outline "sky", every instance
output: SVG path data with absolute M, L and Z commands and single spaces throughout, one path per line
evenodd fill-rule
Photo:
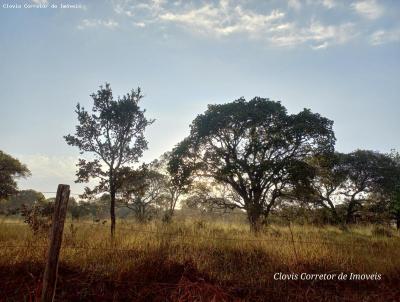
M 26 163 L 33 176 L 18 182 L 21 189 L 31 188 L 40 191 L 55 191 L 58 183 L 70 183 L 73 193 L 80 193 L 83 185 L 74 183 L 78 150 L 66 144 L 62 136 L 74 132 L 76 121 L 75 107 L 78 102 L 87 108 L 91 107 L 90 94 L 106 81 L 110 83 L 115 97 L 140 86 L 145 96 L 142 103 L 148 117 L 157 120 L 146 131 L 149 147 L 142 160 L 151 161 L 170 149 L 188 134 L 190 122 L 210 104 L 230 102 L 243 96 L 248 100 L 257 95 L 279 101 L 293 114 L 307 107 L 334 121 L 337 151 L 350 152 L 356 149 L 368 149 L 384 152 L 400 148 L 400 98 L 400 1 L 388 0 L 234 0 L 196 1 L 139 0 L 57 1 L 47 0 L 22 1 L 0 0 L 0 149 Z

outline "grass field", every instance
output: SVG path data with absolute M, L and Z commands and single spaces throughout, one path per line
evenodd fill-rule
M 108 225 L 96 224 L 89 221 L 66 222 L 62 247 L 56 301 L 400 301 L 400 236 L 394 230 L 392 236 L 377 235 L 373 226 L 355 226 L 346 231 L 330 226 L 323 227 L 305 226 L 270 226 L 257 236 L 250 234 L 246 224 L 193 220 L 176 222 L 166 225 L 161 223 L 139 224 L 118 220 L 115 242 L 110 242 Z M 0 219 L 0 286 L 1 298 L 5 301 L 33 301 L 39 294 L 47 247 L 46 235 L 33 235 L 27 226 L 21 222 Z M 330 280 L 273 280 L 280 272 L 284 274 L 299 273 L 320 274 L 326 273 L 381 274 L 381 280 Z

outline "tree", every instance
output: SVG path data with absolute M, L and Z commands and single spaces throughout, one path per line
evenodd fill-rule
M 246 210 L 251 229 L 255 232 L 259 230 L 262 222 L 266 220 L 277 199 L 283 196 L 285 191 L 296 182 L 304 180 L 308 167 L 305 162 L 305 158 L 319 154 L 333 152 L 335 138 L 332 128 L 333 122 L 306 109 L 297 114 L 288 115 L 285 108 L 281 103 L 258 97 L 254 97 L 250 102 L 242 98 L 230 103 L 219 105 L 209 105 L 207 111 L 199 116 L 192 122 L 190 135 L 174 149 L 173 153 L 177 153 L 180 148 L 184 148 L 186 152 L 181 152 L 181 163 L 195 168 L 202 176 L 211 177 L 218 182 L 228 184 L 241 197 L 240 201 L 235 203 L 236 207 Z
M 389 211 L 392 216 L 395 220 L 397 229 L 399 230 L 400 228 L 400 185 L 397 185 L 393 192 L 392 193 L 390 200 L 389 207 Z
M 236 195 L 238 194 L 232 190 L 230 186 L 225 184 L 207 181 L 208 182 L 201 181 L 197 181 L 193 183 L 190 191 L 190 195 L 184 200 L 184 205 L 191 209 L 195 209 L 205 213 L 206 212 L 210 213 L 215 212 L 222 209 L 223 213 L 227 213 L 231 210 L 236 209 L 235 201 L 240 203 L 240 196 Z
M 30 209 L 34 207 L 35 205 L 40 204 L 45 204 L 45 198 L 43 194 L 39 192 L 32 190 L 22 190 L 17 193 L 12 195 L 6 200 L 2 202 L 0 200 L 0 210 L 9 215 L 11 215 L 19 213 L 23 205 L 24 206 Z
M 399 231 L 400 227 L 400 154 L 397 152 L 393 151 L 391 156 L 394 161 L 395 165 L 395 173 L 392 174 L 393 183 L 390 196 L 390 201 L 391 199 L 390 206 L 390 212 L 395 220 L 396 222 L 396 226 Z
M 153 123 L 154 120 L 148 120 L 145 116 L 145 111 L 139 107 L 139 103 L 143 96 L 140 89 L 134 90 L 120 98 L 114 100 L 110 84 L 106 83 L 105 87 L 101 86 L 97 93 L 91 94 L 94 103 L 91 114 L 78 104 L 76 110 L 78 120 L 75 135 L 68 135 L 64 137 L 68 145 L 79 147 L 81 154 L 88 153 L 94 156 L 92 160 L 79 159 L 77 175 L 77 182 L 88 182 L 90 178 L 95 178 L 99 179 L 99 184 L 93 189 L 86 188 L 85 195 L 87 196 L 107 191 L 110 195 L 111 236 L 113 237 L 115 232 L 115 204 L 117 188 L 117 184 L 116 177 L 122 167 L 137 162 L 147 148 L 147 142 L 144 136 L 144 132 L 147 126 Z
M 70 197 L 68 203 L 68 212 L 71 216 L 72 220 L 77 219 L 75 220 L 79 220 L 82 216 L 83 217 L 87 215 L 91 213 L 90 212 L 88 208 L 84 202 L 82 201 L 77 202 L 75 198 L 74 197 Z
M 173 216 L 179 198 L 190 190 L 193 180 L 193 170 L 190 166 L 182 164 L 181 151 L 184 151 L 184 147 L 180 149 L 176 149 L 174 153 L 168 152 L 164 153 L 159 160 L 155 160 L 151 165 L 156 170 L 163 175 L 165 183 L 165 203 L 166 209 L 163 218 L 163 222 L 170 222 Z
M 145 222 L 152 218 L 157 207 L 161 206 L 165 199 L 165 184 L 166 180 L 163 174 L 149 168 L 148 165 L 143 164 L 141 167 L 135 170 L 128 168 L 121 170 L 118 178 L 119 186 L 118 192 L 119 200 L 124 206 L 132 210 L 139 222 Z
M 7 154 L 0 150 L 0 200 L 8 198 L 9 196 L 18 192 L 16 180 L 18 178 L 30 176 L 31 174 L 28 168 L 17 159 Z
M 398 151 L 392 150 L 391 154 L 388 155 L 392 161 L 392 165 L 385 170 L 385 181 L 382 192 L 380 192 L 386 206 L 389 217 L 395 220 L 397 229 L 400 229 L 400 155 Z
M 343 165 L 346 155 L 341 153 L 335 152 L 336 153 L 326 154 L 322 156 L 316 156 L 309 159 L 308 162 L 314 170 L 311 179 L 305 187 L 301 186 L 295 188 L 298 190 L 294 193 L 299 199 L 306 203 L 312 203 L 329 211 L 335 223 L 343 222 L 338 213 L 335 205 L 347 179 L 347 172 Z
M 210 200 L 213 198 L 211 185 L 209 183 L 198 181 L 194 183 L 189 196 L 183 200 L 183 206 L 194 210 L 198 210 L 202 212 L 211 212 L 213 204 Z
M 347 175 L 347 179 L 342 194 L 344 195 L 346 208 L 346 215 L 345 219 L 346 223 L 351 223 L 354 219 L 354 214 L 362 207 L 365 202 L 369 201 L 372 193 L 378 192 L 388 186 L 388 180 L 387 176 L 393 167 L 393 160 L 388 156 L 381 153 L 368 150 L 357 150 L 346 155 L 342 164 Z
M 358 150 L 348 154 L 336 153 L 313 157 L 307 161 L 314 168 L 314 174 L 306 186 L 296 188 L 296 196 L 305 202 L 312 203 L 329 210 L 333 218 L 336 223 L 349 223 L 353 222 L 355 213 L 361 214 L 361 210 L 368 216 L 372 210 L 376 214 L 384 208 L 383 204 L 391 199 L 387 197 L 392 193 L 396 175 L 395 168 L 396 164 L 389 156 L 377 152 L 366 150 Z M 345 209 L 339 214 L 338 208 Z M 369 212 L 367 208 L 364 206 L 368 204 Z

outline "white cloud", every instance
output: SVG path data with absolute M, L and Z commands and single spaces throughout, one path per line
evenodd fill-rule
M 299 10 L 302 8 L 302 2 L 301 4 L 300 0 L 288 0 L 288 7 L 298 11 Z
M 314 5 L 323 6 L 324 8 L 331 9 L 335 7 L 339 4 L 337 1 L 338 0 L 305 0 L 305 2 L 304 3 L 308 5 Z M 344 4 L 343 1 L 342 4 Z
M 335 7 L 336 5 L 336 4 L 335 0 L 322 0 L 321 4 L 325 7 L 329 9 L 331 9 Z
M 378 30 L 372 33 L 369 40 L 370 44 L 375 46 L 393 42 L 399 42 L 400 40 L 400 28 L 396 28 L 398 29 L 388 30 Z
M 275 35 L 270 38 L 270 42 L 274 45 L 284 47 L 292 47 L 300 44 L 304 44 L 308 43 L 312 49 L 317 50 L 326 48 L 333 45 L 343 44 L 353 38 L 357 34 L 352 23 L 347 23 L 339 25 L 324 25 L 316 21 L 312 21 L 308 27 L 300 28 L 292 27 L 291 30 L 282 34 Z
M 166 11 L 158 15 L 158 19 L 161 21 L 178 24 L 197 32 L 208 34 L 213 34 L 217 36 L 225 36 L 237 33 L 247 33 L 253 36 L 275 28 L 280 25 L 277 21 L 283 18 L 285 14 L 278 10 L 273 10 L 269 13 L 263 14 L 247 10 L 240 6 L 230 6 L 228 1 L 221 1 L 219 5 L 206 4 L 200 7 L 180 12 Z
M 135 2 L 125 6 L 117 5 L 116 12 L 133 18 L 136 26 L 143 27 L 147 25 L 163 23 L 172 24 L 179 26 L 186 30 L 200 34 L 211 35 L 215 37 L 225 37 L 237 34 L 244 34 L 249 37 L 264 41 L 273 46 L 280 47 L 288 47 L 308 43 L 313 49 L 320 49 L 347 41 L 353 29 L 349 24 L 325 26 L 318 22 L 313 22 L 306 26 L 287 21 L 285 12 L 279 9 L 275 9 L 265 12 L 253 10 L 244 6 L 243 2 L 223 0 L 216 3 L 205 2 L 196 6 L 192 4 L 167 6 L 165 1 L 154 1 L 148 2 Z M 294 9 L 300 9 L 302 4 L 298 1 L 289 1 L 288 5 Z
M 146 25 L 144 22 L 134 22 L 134 25 L 138 27 L 144 28 Z
M 170 35 L 171 26 L 180 28 L 194 34 L 200 34 L 212 38 L 226 38 L 234 35 L 238 35 L 265 43 L 271 46 L 284 47 L 306 46 L 318 50 L 346 43 L 362 35 L 370 37 L 371 33 L 360 28 L 359 20 L 345 14 L 338 19 L 337 17 L 328 23 L 321 17 L 320 21 L 316 16 L 315 11 L 326 9 L 325 13 L 329 13 L 334 10 L 352 10 L 369 19 L 375 19 L 381 17 L 384 13 L 384 7 L 375 0 L 352 0 L 353 2 L 345 2 L 334 0 L 286 0 L 289 9 L 302 10 L 302 18 L 294 18 L 292 14 L 287 14 L 284 8 L 275 6 L 261 6 L 257 0 L 217 0 L 213 1 L 151 0 L 113 0 L 115 12 L 121 16 L 126 16 L 132 20 L 131 24 L 138 28 L 155 27 L 162 31 L 160 35 Z M 396 39 L 391 35 L 387 36 L 377 32 L 371 39 L 371 44 L 379 44 L 383 41 Z M 81 27 L 89 27 L 100 26 L 101 22 L 94 20 L 87 20 Z M 311 13 L 307 21 L 307 15 L 310 11 Z
M 342 44 L 347 42 L 357 34 L 354 29 L 355 27 L 353 23 L 346 23 L 338 25 L 331 25 L 325 26 L 318 22 L 313 22 L 310 27 L 310 33 L 312 34 L 313 40 L 320 41 L 325 41 L 329 40 L 337 44 Z
M 326 49 L 329 45 L 329 43 L 327 42 L 323 42 L 322 44 L 314 45 L 316 46 L 311 46 L 311 48 L 315 50 Z
M 264 32 L 269 28 L 274 29 L 278 20 L 283 18 L 285 14 L 276 8 L 265 13 L 258 12 L 246 9 L 239 1 L 221 0 L 216 3 L 206 2 L 196 5 L 191 2 L 173 2 L 172 4 L 163 0 L 141 1 L 127 1 L 114 3 L 114 10 L 119 14 L 123 14 L 134 19 L 134 25 L 142 27 L 152 24 L 161 23 L 175 24 L 193 32 L 217 36 L 225 36 L 237 33 L 247 33 L 253 36 Z
M 117 22 L 113 20 L 109 20 L 107 21 L 103 21 L 102 24 L 104 27 L 110 28 L 114 28 L 119 26 L 118 22 Z
M 361 0 L 363 1 L 358 1 L 352 4 L 352 7 L 356 12 L 364 17 L 372 20 L 381 17 L 384 13 L 384 8 L 374 0 Z
M 81 30 L 88 28 L 91 28 L 102 27 L 111 29 L 115 28 L 119 26 L 118 22 L 115 21 L 111 19 L 107 20 L 95 19 L 83 19 L 79 25 L 76 27 Z

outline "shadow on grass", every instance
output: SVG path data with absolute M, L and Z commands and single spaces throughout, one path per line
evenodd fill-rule
M 56 296 L 56 301 L 188 301 L 375 301 L 399 301 L 400 293 L 399 285 L 400 277 L 384 278 L 380 281 L 328 281 L 311 282 L 307 281 L 274 281 L 272 275 L 264 283 L 245 280 L 232 280 L 228 282 L 220 282 L 212 278 L 208 274 L 199 271 L 192 261 L 181 263 L 169 261 L 162 255 L 150 255 L 133 270 L 111 277 L 104 276 L 70 267 L 60 264 Z M 41 280 L 43 269 L 43 264 L 37 263 L 22 263 L 12 267 L 0 267 L 0 301 L 34 301 L 40 296 Z M 319 268 L 305 264 L 298 267 L 304 272 L 320 272 Z

